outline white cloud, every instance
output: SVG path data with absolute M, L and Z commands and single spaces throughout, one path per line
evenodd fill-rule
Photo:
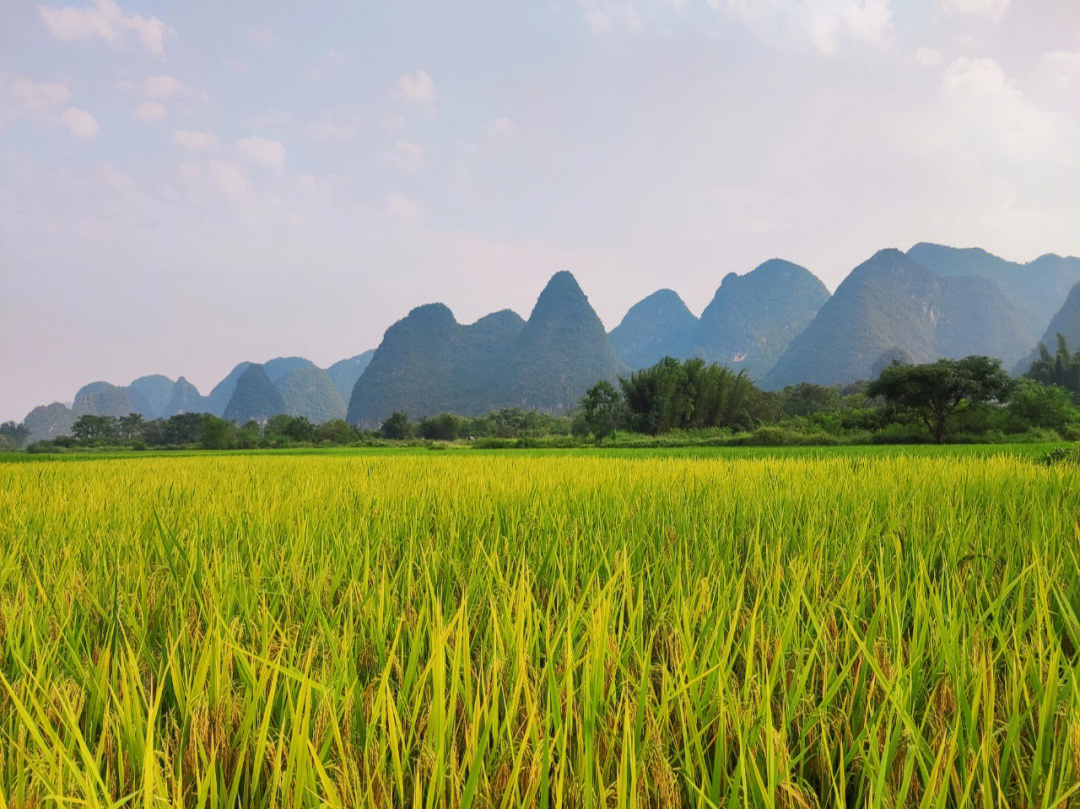
M 362 120 L 359 113 L 350 112 L 336 114 L 311 123 L 306 127 L 305 132 L 308 138 L 319 143 L 334 141 L 347 142 L 354 140 L 359 133 Z
M 398 192 L 392 192 L 386 196 L 384 201 L 387 211 L 394 216 L 410 221 L 415 221 L 422 218 L 424 212 L 422 207 Z
M 62 125 L 81 139 L 92 139 L 98 131 L 97 121 L 91 113 L 68 106 L 72 93 L 66 84 L 55 82 L 39 82 L 25 77 L 0 72 L 0 132 L 17 120 L 29 120 L 40 126 L 51 126 Z
M 252 42 L 267 47 L 274 45 L 276 41 L 274 34 L 268 28 L 253 28 L 248 31 L 248 39 Z
M 485 129 L 489 137 L 495 138 L 500 136 L 513 134 L 515 130 L 514 123 L 507 117 L 501 116 L 490 120 L 485 124 Z
M 1037 162 L 1076 162 L 1074 151 L 1067 146 L 1073 136 L 1056 117 L 1028 100 L 996 61 L 987 58 L 973 59 L 962 57 L 950 64 L 943 73 L 941 96 L 949 121 L 951 144 L 961 155 L 976 150 L 1003 156 L 1018 163 Z
M 208 167 L 211 179 L 219 192 L 234 204 L 246 204 L 252 197 L 252 183 L 237 164 L 232 162 L 219 160 L 211 160 Z
M 1062 87 L 1075 90 L 1080 86 L 1080 52 L 1054 51 L 1043 54 L 1044 65 L 1049 69 L 1051 81 Z
M 98 130 L 98 125 L 94 116 L 85 111 L 70 107 L 61 114 L 60 122 L 79 138 L 88 140 L 94 138 Z
M 252 136 L 236 142 L 235 147 L 238 153 L 246 160 L 278 171 L 283 167 L 285 158 L 285 146 L 279 141 L 258 136 Z
M 128 34 L 134 34 L 146 50 L 160 57 L 164 57 L 164 42 L 167 37 L 175 34 L 175 30 L 156 17 L 145 17 L 138 14 L 124 12 L 114 0 L 96 0 L 93 6 L 83 8 L 39 6 L 39 14 L 52 35 L 64 41 L 87 39 L 100 39 L 110 44 L 119 46 L 125 43 Z
M 322 55 L 309 72 L 312 77 L 318 80 L 325 79 L 333 67 L 344 65 L 345 57 L 343 52 L 337 49 L 330 49 Z
M 219 142 L 215 136 L 209 133 L 184 130 L 178 130 L 174 133 L 173 140 L 175 144 L 183 148 L 196 151 L 214 151 L 218 148 Z
M 962 14 L 986 17 L 994 22 L 998 22 L 1002 19 L 1010 4 L 1011 0 L 944 0 L 944 9 L 947 14 L 955 15 Z
M 585 19 L 587 26 L 594 35 L 601 35 L 612 29 L 617 23 L 630 28 L 637 28 L 641 26 L 641 18 L 637 11 L 633 2 L 610 2 L 610 0 L 581 0 L 584 7 Z
M 932 67 L 940 64 L 942 60 L 940 52 L 932 48 L 926 47 L 918 49 L 915 55 L 916 61 L 923 66 Z
M 40 82 L 21 76 L 0 73 L 0 129 L 19 119 L 28 118 L 40 124 L 47 124 L 50 118 L 55 118 L 58 108 L 70 100 L 72 94 L 66 84 L 55 82 Z
M 730 14 L 751 30 L 761 41 L 782 46 L 809 44 L 822 54 L 835 56 L 844 37 L 877 45 L 886 44 L 888 35 L 892 29 L 892 12 L 890 0 L 806 0 L 794 3 L 789 0 L 708 0 L 714 8 L 720 8 L 723 2 Z
M 164 117 L 166 110 L 164 106 L 156 102 L 147 101 L 139 105 L 133 112 L 134 116 L 142 121 L 153 122 L 160 120 Z
M 406 73 L 399 77 L 396 84 L 398 91 L 407 99 L 414 102 L 424 104 L 430 104 L 435 101 L 436 89 L 433 81 L 425 71 L 419 69 L 413 73 Z
M 405 141 L 397 141 L 391 149 L 377 152 L 376 159 L 384 165 L 405 170 L 413 174 L 419 174 L 423 167 L 423 161 L 425 153 L 424 147 L 419 144 Z

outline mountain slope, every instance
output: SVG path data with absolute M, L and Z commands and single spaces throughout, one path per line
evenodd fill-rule
M 954 248 L 925 242 L 914 245 L 908 252 L 909 257 L 943 277 L 976 276 L 986 278 L 996 283 L 1020 318 L 1031 343 L 1044 332 L 1047 324 L 1065 299 L 1073 285 L 1080 281 L 1080 258 L 1044 255 L 1026 264 L 1008 261 L 978 248 Z
M 523 321 L 514 313 L 506 310 L 489 315 L 470 325 L 460 325 L 444 304 L 428 304 L 414 309 L 404 318 L 391 326 L 352 390 L 347 417 L 350 422 L 366 427 L 375 427 L 394 411 L 404 411 L 414 420 L 447 411 L 474 416 L 488 409 L 495 376 L 505 363 L 516 337 L 523 327 Z
M 72 411 L 76 418 L 83 415 L 109 416 L 118 418 L 138 411 L 127 391 L 122 388 L 103 381 L 97 381 L 83 387 L 77 392 L 72 405 Z
M 369 350 L 356 356 L 338 361 L 326 369 L 332 381 L 339 392 L 343 400 L 347 403 L 351 397 L 352 390 L 360 376 L 366 368 L 374 354 L 374 350 Z
M 760 379 L 769 371 L 791 343 L 811 321 L 829 297 L 829 292 L 822 282 L 807 269 L 787 261 L 772 258 L 745 275 L 728 274 L 723 280 L 713 299 L 703 312 L 693 341 L 692 354 L 737 370 L 745 370 L 753 379 Z
M 764 386 L 773 389 L 803 381 L 829 385 L 848 383 L 872 377 L 879 360 L 889 352 L 906 356 L 917 363 L 970 354 L 985 354 L 1007 360 L 1022 353 L 1023 326 L 1000 291 L 985 279 L 941 278 L 896 249 L 880 251 L 850 274 L 764 378 Z
M 1062 334 L 1071 353 L 1076 353 L 1080 348 L 1080 283 L 1072 287 L 1062 306 L 1054 315 L 1042 336 L 1040 341 L 1053 356 L 1057 349 L 1057 335 Z M 1015 373 L 1022 374 L 1027 372 L 1034 361 L 1038 358 L 1039 353 L 1037 345 L 1015 367 Z
M 515 341 L 512 353 L 495 389 L 494 401 L 499 405 L 543 410 L 558 413 L 566 412 L 576 405 L 589 386 L 602 379 L 614 380 L 624 368 L 616 357 L 602 323 L 571 273 L 563 271 L 555 274 L 540 295 L 528 320 Z
M 135 410 L 146 419 L 156 418 L 161 415 L 171 396 L 174 384 L 173 380 L 163 375 L 149 375 L 137 379 L 125 388 L 129 396 L 139 409 Z
M 280 393 L 270 381 L 261 365 L 249 365 L 242 373 L 237 381 L 232 395 L 224 412 L 224 418 L 240 425 L 252 419 L 261 421 L 285 412 L 285 404 Z
M 675 291 L 668 289 L 662 289 L 645 298 L 630 308 L 620 323 L 609 334 L 610 343 L 618 359 L 630 369 L 638 369 L 650 366 L 666 356 L 681 358 L 688 357 L 699 322 Z
M 166 418 L 183 413 L 192 413 L 207 412 L 208 405 L 206 399 L 200 395 L 197 389 L 181 375 L 173 385 L 169 400 L 162 409 L 161 416 Z
M 261 365 L 272 383 L 276 383 L 287 374 L 292 371 L 300 368 L 311 367 L 316 367 L 312 361 L 298 356 L 292 356 L 288 357 L 280 357 L 269 360 Z
M 248 362 L 241 362 L 232 369 L 227 376 L 218 383 L 210 392 L 206 398 L 207 411 L 219 417 L 223 415 L 236 387 L 237 382 L 241 376 L 252 363 Z
M 326 371 L 311 365 L 298 367 L 282 376 L 275 384 L 284 404 L 284 412 L 293 416 L 301 416 L 316 424 L 321 424 L 332 420 L 345 418 L 346 412 L 346 404 Z
M 23 424 L 29 431 L 29 437 L 27 443 L 42 440 L 47 440 L 61 436 L 69 435 L 76 418 L 72 410 L 62 403 L 56 402 L 36 407 L 24 418 Z

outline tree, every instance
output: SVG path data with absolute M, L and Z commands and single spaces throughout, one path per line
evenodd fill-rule
M 143 417 L 137 413 L 130 413 L 118 419 L 118 426 L 121 437 L 126 440 L 131 440 L 141 433 L 144 423 Z
M 343 419 L 337 419 L 320 424 L 315 431 L 315 440 L 321 443 L 328 443 L 338 445 L 343 445 L 355 442 L 358 437 L 356 430 Z
M 412 431 L 412 427 L 407 414 L 398 411 L 391 414 L 382 424 L 380 428 L 380 432 L 384 438 L 392 440 L 404 440 L 409 437 Z
M 200 444 L 203 449 L 228 449 L 234 447 L 236 442 L 237 429 L 233 423 L 209 414 L 203 414 L 202 419 Z
M 120 438 L 116 419 L 108 416 L 99 416 L 86 414 L 77 419 L 72 428 L 72 435 L 79 443 L 88 444 L 102 444 L 116 441 Z
M 1039 356 L 1030 367 L 1025 376 L 1045 385 L 1055 385 L 1068 391 L 1075 397 L 1080 397 L 1080 353 L 1070 353 L 1064 335 L 1057 333 L 1057 351 L 1052 357 L 1045 345 L 1040 342 L 1039 349 Z
M 585 425 L 595 438 L 598 443 L 617 429 L 622 405 L 622 398 L 613 385 L 606 380 L 602 380 L 593 385 L 586 393 L 581 402 L 581 407 Z
M 428 440 L 453 441 L 458 437 L 460 428 L 460 419 L 455 415 L 448 413 L 444 413 L 432 418 L 423 418 L 418 424 L 418 431 L 421 437 Z
M 1064 389 L 1055 385 L 1045 385 L 1028 378 L 1019 379 L 1010 395 L 1007 410 L 1011 429 L 1020 431 L 1035 427 L 1045 427 L 1061 431 L 1069 424 L 1080 420 L 1080 414 L 1077 410 L 1069 393 Z
M 0 424 L 0 448 L 20 449 L 23 446 L 30 434 L 30 429 L 23 424 L 17 424 L 12 421 Z
M 891 364 L 866 388 L 869 396 L 881 396 L 893 406 L 911 411 L 921 418 L 938 444 L 943 442 L 950 419 L 975 405 L 993 400 L 1004 400 L 1011 388 L 1011 381 L 998 360 L 980 356 L 970 356 L 960 360 L 942 359 L 930 364 L 917 365 Z

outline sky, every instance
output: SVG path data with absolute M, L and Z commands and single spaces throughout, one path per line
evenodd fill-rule
M 640 298 L 669 286 L 700 314 L 724 276 L 777 256 L 805 265 L 833 290 L 851 269 L 878 250 L 926 241 L 984 248 L 1011 260 L 1028 261 L 1046 252 L 1080 255 L 1080 3 L 1047 0 L 499 0 L 472 2 L 294 3 L 113 0 L 2 1 L 0 18 L 0 420 L 21 420 L 35 404 L 72 400 L 79 386 L 98 379 L 122 385 L 143 374 L 183 375 L 205 393 L 238 362 L 301 354 L 323 366 L 377 346 L 386 328 L 420 304 L 441 300 L 464 324 L 503 307 L 526 316 L 550 275 L 572 270 L 608 329 Z

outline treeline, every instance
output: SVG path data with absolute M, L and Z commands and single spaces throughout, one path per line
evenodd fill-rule
M 806 443 L 914 443 L 951 440 L 986 441 L 1080 439 L 1080 385 L 1066 386 L 1080 368 L 1080 358 L 1070 355 L 1062 339 L 1057 356 L 1051 359 L 1045 350 L 1026 377 L 1014 380 L 1005 372 L 998 360 L 985 357 L 946 359 L 920 365 L 894 363 L 883 369 L 876 380 L 840 388 L 803 383 L 775 392 L 763 391 L 744 375 L 699 360 L 679 361 L 668 357 L 649 368 L 619 378 L 617 386 L 600 381 L 585 394 L 572 432 L 601 441 L 616 433 L 643 433 L 654 436 L 678 432 L 726 431 L 731 434 L 729 443 L 795 444 Z
M 883 369 L 876 380 L 843 387 L 797 384 L 776 392 L 764 391 L 745 375 L 699 359 L 681 361 L 667 357 L 650 367 L 592 387 L 569 417 L 508 407 L 473 419 L 448 413 L 413 421 L 403 412 L 394 413 L 376 430 L 359 430 L 341 419 L 317 425 L 304 418 L 283 415 L 239 425 L 208 414 L 180 414 L 167 419 L 145 420 L 135 413 L 121 418 L 85 415 L 76 420 L 71 435 L 32 443 L 25 447 L 30 453 L 85 448 L 157 448 L 253 449 L 305 446 L 374 446 L 388 443 L 468 441 L 472 446 L 565 446 L 593 442 L 634 446 L 650 443 L 764 445 L 849 443 L 992 442 L 1080 439 L 1080 353 L 1071 353 L 1061 336 L 1053 355 L 1043 346 L 1025 377 L 1010 379 L 997 360 L 977 356 L 918 365 L 896 362 Z M 0 449 L 23 449 L 28 438 L 26 426 L 0 423 Z
M 85 415 L 76 420 L 70 435 L 34 442 L 25 447 L 28 452 L 37 453 L 93 448 L 170 449 L 270 449 L 311 446 L 376 446 L 390 442 L 417 441 L 453 441 L 459 439 L 481 439 L 504 440 L 570 435 L 572 422 L 568 419 L 541 412 L 507 408 L 476 418 L 462 418 L 448 413 L 413 423 L 403 414 L 394 414 L 377 430 L 358 430 L 342 419 L 315 425 L 305 418 L 281 414 L 261 422 L 253 420 L 241 425 L 209 414 L 179 414 L 166 419 L 145 420 L 137 414 L 116 418 L 107 416 Z M 22 449 L 28 434 L 23 426 L 0 425 L 0 449 Z

